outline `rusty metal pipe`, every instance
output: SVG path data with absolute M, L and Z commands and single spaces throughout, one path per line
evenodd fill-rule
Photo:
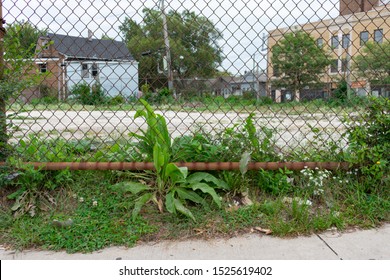
M 155 165 L 151 162 L 25 162 L 24 164 L 33 165 L 36 169 L 49 170 L 62 170 L 66 169 L 73 170 L 153 170 Z M 262 169 L 267 170 L 277 170 L 280 168 L 285 168 L 291 170 L 301 170 L 305 168 L 313 169 L 317 168 L 321 169 L 334 170 L 340 169 L 347 170 L 352 166 L 347 162 L 250 162 L 248 165 L 248 170 L 258 170 Z M 240 162 L 176 162 L 175 164 L 180 167 L 186 167 L 190 170 L 202 171 L 223 170 L 239 170 Z M 0 166 L 5 166 L 6 162 L 0 162 Z

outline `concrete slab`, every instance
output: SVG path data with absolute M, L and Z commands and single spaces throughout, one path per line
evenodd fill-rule
M 367 260 L 371 259 L 380 260 L 390 260 L 390 223 L 380 228 L 361 231 L 362 230 L 357 230 L 344 233 L 332 232 L 328 232 L 320 235 L 321 238 L 337 253 L 339 257 L 345 260 Z
M 228 239 L 194 240 L 182 241 L 167 241 L 156 243 L 144 243 L 132 248 L 113 247 L 88 254 L 68 254 L 64 252 L 40 251 L 35 250 L 19 252 L 6 250 L 0 247 L 0 260 L 114 260 L 118 259 L 127 260 L 334 260 L 343 259 L 358 260 L 365 259 L 390 260 L 390 223 L 380 228 L 371 230 L 358 230 L 341 233 L 334 231 L 328 231 L 319 235 L 286 239 L 258 234 L 250 234 Z
M 91 260 L 114 260 L 118 258 L 125 260 L 137 259 L 154 260 L 189 260 L 194 259 L 209 260 L 223 260 L 227 259 L 248 260 L 252 259 L 275 260 L 286 260 L 293 259 L 297 260 L 312 259 L 338 259 L 336 255 L 316 236 L 295 238 L 293 239 L 283 239 L 267 236 L 253 234 L 224 240 L 219 239 L 211 240 L 195 240 L 175 242 L 169 241 L 153 244 L 143 244 L 133 248 L 113 247 L 89 254 L 68 254 L 64 252 L 32 251 L 15 252 L 11 251 L 0 250 L 0 258 L 4 260 L 6 259 L 27 260 L 66 260 L 70 259 Z

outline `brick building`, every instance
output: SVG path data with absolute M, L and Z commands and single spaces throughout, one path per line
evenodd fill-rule
M 280 89 L 272 87 L 272 81 L 276 79 L 272 63 L 272 47 L 287 33 L 292 32 L 292 30 L 304 30 L 314 38 L 318 45 L 323 45 L 326 51 L 330 52 L 332 59 L 332 63 L 322 76 L 322 81 L 327 86 L 320 90 L 311 91 L 320 98 L 328 97 L 342 78 L 346 79 L 358 95 L 365 95 L 372 91 L 370 84 L 366 81 L 359 79 L 352 71 L 352 65 L 355 56 L 361 54 L 361 51 L 367 41 L 381 43 L 389 41 L 390 35 L 390 1 L 386 0 L 340 0 L 339 5 L 339 9 L 340 13 L 338 17 L 285 28 L 280 28 L 269 31 L 268 44 L 268 61 L 267 70 L 270 81 L 268 87 L 270 95 L 278 102 L 286 100 L 294 94 L 287 89 Z M 377 90 L 373 94 L 387 96 L 390 94 L 389 89 Z M 295 98 L 301 99 L 299 95 Z M 310 92 L 310 88 L 306 91 Z

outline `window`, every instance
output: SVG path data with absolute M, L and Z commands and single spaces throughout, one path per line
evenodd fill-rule
M 342 46 L 344 49 L 349 47 L 350 43 L 350 34 L 344 34 L 342 37 Z
M 341 71 L 343 72 L 347 72 L 347 71 L 349 68 L 348 64 L 348 60 L 345 58 L 346 59 L 342 59 L 341 62 Z
M 39 64 L 39 67 L 40 73 L 46 73 L 47 71 L 47 64 L 46 63 L 43 63 Z
M 335 49 L 338 48 L 339 44 L 339 40 L 337 35 L 333 36 L 332 35 L 331 42 L 331 47 Z
M 91 68 L 92 75 L 93 77 L 97 77 L 98 75 L 98 65 L 95 63 L 92 64 L 92 70 Z
M 369 33 L 366 31 L 364 31 L 360 33 L 360 46 L 361 46 L 365 45 L 366 41 L 367 43 L 369 39 Z
M 374 31 L 374 41 L 378 43 L 382 43 L 383 39 L 383 29 L 378 29 Z
M 47 40 L 43 40 L 42 43 L 42 50 L 48 50 L 49 48 L 49 41 Z
M 323 45 L 323 38 L 318 38 L 316 41 L 316 43 L 318 47 L 322 47 Z
M 337 73 L 338 71 L 338 61 L 337 59 L 333 59 L 331 62 L 331 66 L 330 71 L 332 73 Z
M 82 78 L 89 78 L 89 75 L 88 64 L 82 64 L 81 74 Z
M 273 76 L 275 77 L 279 77 L 280 75 L 280 69 L 278 67 L 274 67 L 273 71 L 274 70 Z

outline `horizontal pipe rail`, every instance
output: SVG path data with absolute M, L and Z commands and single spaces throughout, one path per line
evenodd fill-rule
M 37 169 L 46 170 L 62 170 L 66 169 L 73 170 L 153 170 L 154 166 L 153 162 L 26 162 L 23 164 L 32 165 Z M 293 170 L 301 170 L 305 168 L 313 169 L 317 168 L 321 169 L 334 170 L 340 169 L 347 170 L 352 166 L 347 162 L 249 162 L 247 168 L 249 170 L 258 170 L 262 169 L 267 170 L 278 170 L 279 168 Z M 186 167 L 190 170 L 202 171 L 223 170 L 239 170 L 240 166 L 240 162 L 176 162 L 175 164 L 180 167 Z M 0 162 L 0 166 L 6 166 L 6 162 Z

